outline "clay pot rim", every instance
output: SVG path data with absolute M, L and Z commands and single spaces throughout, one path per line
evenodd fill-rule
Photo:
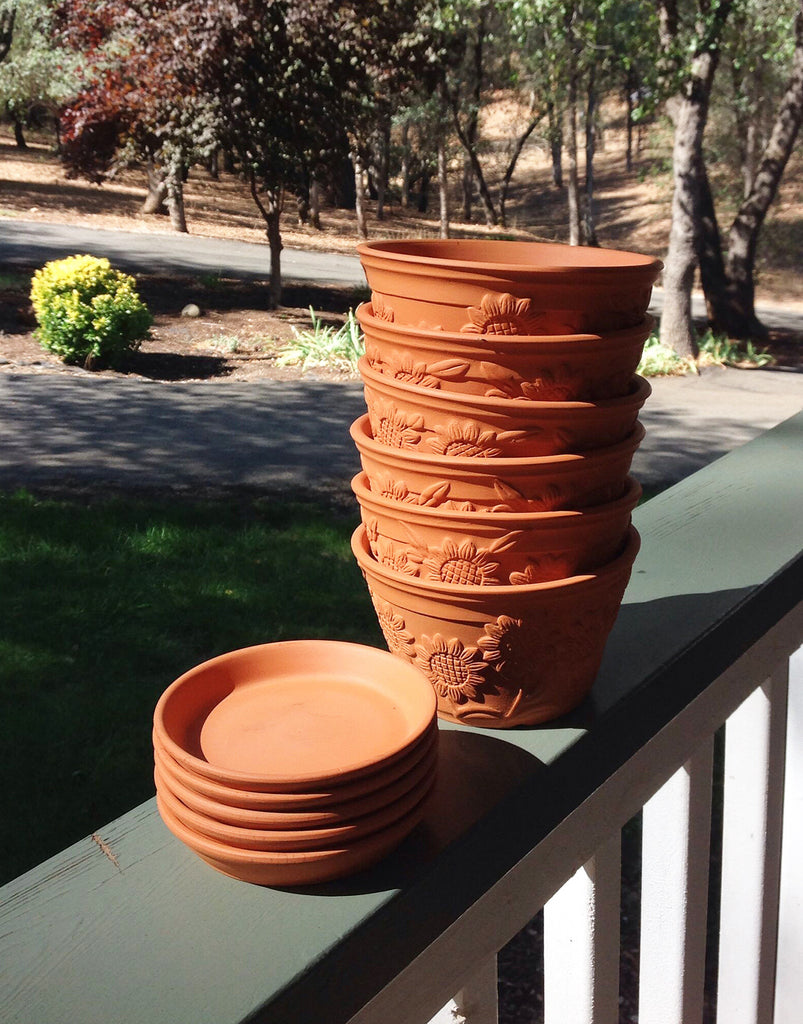
M 507 348 L 511 349 L 540 346 L 561 347 L 578 347 L 603 344 L 615 348 L 631 342 L 635 345 L 646 339 L 655 328 L 657 320 L 647 313 L 640 324 L 615 331 L 608 332 L 555 335 L 526 335 L 484 334 L 469 332 L 448 332 L 420 326 L 411 326 L 382 319 L 374 314 L 371 301 L 359 304 L 354 314 L 362 326 L 378 331 L 385 331 L 399 337 L 399 343 L 419 340 L 476 347 L 480 349 Z
M 367 493 L 372 501 L 384 508 L 388 514 L 395 514 L 401 517 L 409 513 L 421 513 L 437 522 L 433 523 L 444 530 L 461 523 L 469 527 L 473 524 L 507 530 L 542 525 L 546 528 L 587 524 L 591 527 L 596 520 L 614 517 L 636 507 L 643 492 L 640 482 L 631 474 L 626 476 L 624 493 L 614 500 L 580 509 L 559 509 L 547 511 L 508 512 L 479 510 L 470 512 L 462 510 L 400 502 L 371 490 L 366 472 L 362 470 L 351 479 L 351 487 L 358 501 L 362 506 L 362 494 Z
M 453 403 L 460 409 L 465 408 L 465 416 L 471 420 L 474 408 L 490 414 L 497 414 L 535 417 L 548 413 L 568 415 L 572 413 L 615 410 L 620 408 L 641 407 L 652 394 L 652 387 L 647 379 L 637 374 L 633 375 L 634 389 L 626 395 L 595 401 L 538 401 L 526 399 L 496 398 L 443 390 L 416 385 L 390 377 L 375 370 L 369 364 L 366 356 L 361 356 L 358 365 L 358 370 L 364 382 L 383 390 L 411 396 L 434 406 Z
M 624 547 L 619 556 L 592 572 L 534 584 L 471 586 L 463 584 L 446 584 L 398 573 L 377 561 L 371 553 L 365 528 L 362 522 L 353 532 L 351 540 L 352 551 L 360 566 L 369 565 L 371 571 L 390 585 L 399 588 L 417 592 L 425 596 L 446 595 L 450 600 L 504 598 L 568 591 L 584 585 L 604 584 L 607 579 L 629 570 L 640 547 L 640 537 L 632 523 L 628 528 Z
M 413 238 L 400 240 L 377 240 L 358 243 L 356 250 L 361 259 L 386 259 L 415 266 L 419 269 L 440 268 L 456 272 L 503 274 L 528 277 L 533 282 L 538 279 L 550 280 L 580 273 L 596 276 L 629 274 L 636 275 L 652 272 L 654 281 L 664 267 L 662 261 L 655 257 L 624 250 L 550 243 L 493 239 L 434 239 Z M 524 262 L 508 262 L 503 258 L 505 253 L 518 249 L 523 255 L 525 248 L 536 255 L 557 257 L 554 263 L 540 265 Z M 467 250 L 469 254 L 464 259 L 438 256 L 437 251 L 448 247 Z M 472 250 L 481 252 L 484 258 L 478 259 L 470 254 Z M 494 258 L 494 253 L 499 253 L 499 259 Z
M 307 793 L 309 787 L 329 787 L 361 779 L 370 779 L 403 758 L 418 745 L 429 732 L 436 717 L 437 703 L 426 680 L 420 672 L 379 648 L 344 641 L 326 640 L 290 640 L 257 645 L 227 652 L 195 665 L 175 679 L 159 697 L 153 715 L 153 729 L 162 748 L 187 769 L 226 786 L 270 792 L 274 785 L 278 792 Z M 221 694 L 229 684 L 229 694 L 235 687 L 225 679 L 225 667 L 252 658 L 261 652 L 276 651 L 283 648 L 301 657 L 307 651 L 324 650 L 329 657 L 339 654 L 374 658 L 395 673 L 400 672 L 408 678 L 417 708 L 416 719 L 402 739 L 378 757 L 337 766 L 332 769 L 304 773 L 303 768 L 289 775 L 281 774 L 256 773 L 224 768 L 200 757 L 185 749 L 174 738 L 165 721 L 165 711 L 177 694 L 192 684 L 193 679 L 220 668 L 224 668 L 224 680 L 221 686 Z
M 633 428 L 625 438 L 615 444 L 582 452 L 570 452 L 547 456 L 518 457 L 496 456 L 492 458 L 481 456 L 441 456 L 434 452 L 417 451 L 412 448 L 391 448 L 376 441 L 370 433 L 370 423 L 368 414 L 364 413 L 353 422 L 349 432 L 358 449 L 362 446 L 368 451 L 383 460 L 389 457 L 400 457 L 412 465 L 426 469 L 448 469 L 487 474 L 491 471 L 497 476 L 529 468 L 533 470 L 563 467 L 574 464 L 591 464 L 617 458 L 624 453 L 638 448 L 646 433 L 643 423 L 637 421 Z

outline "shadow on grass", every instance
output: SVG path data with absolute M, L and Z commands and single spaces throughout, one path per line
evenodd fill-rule
M 4 583 L 0 597 L 0 696 L 4 709 L 4 728 L 0 746 L 0 790 L 3 802 L 0 884 L 14 877 L 153 795 L 151 717 L 158 695 L 184 670 L 219 653 L 259 643 L 298 638 L 331 638 L 384 646 L 365 585 L 350 552 L 349 537 L 358 517 L 321 503 L 238 499 L 199 502 L 170 500 L 42 500 L 22 492 L 0 496 L 0 558 Z

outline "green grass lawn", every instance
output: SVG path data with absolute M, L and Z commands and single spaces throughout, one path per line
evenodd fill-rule
M 184 670 L 219 653 L 262 642 L 311 637 L 348 640 L 385 647 L 364 583 L 350 550 L 349 537 L 360 516 L 321 505 L 270 500 L 189 502 L 182 500 L 43 500 L 23 492 L 0 496 L 0 697 L 4 714 L 0 739 L 0 787 L 3 802 L 0 847 L 0 882 L 7 881 L 153 795 L 150 719 L 160 692 Z

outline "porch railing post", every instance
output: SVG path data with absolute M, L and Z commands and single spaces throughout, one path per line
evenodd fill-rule
M 621 834 L 619 830 L 600 846 L 592 859 L 580 868 L 546 904 L 544 910 L 544 1024 L 618 1024 L 621 872 Z
M 645 804 L 642 822 L 642 896 L 639 983 L 639 1024 L 700 1024 L 703 1012 L 713 759 L 713 737 L 709 737 L 690 760 Z
M 728 719 L 725 730 L 725 762 L 717 1018 L 721 1024 L 763 1024 L 772 1020 L 777 935 L 781 829 L 786 732 L 788 671 L 786 662 L 752 693 Z
M 800 1020 L 803 1003 L 803 892 L 803 770 L 803 646 L 790 658 L 789 671 L 787 727 L 779 913 L 774 1024 L 795 1024 Z

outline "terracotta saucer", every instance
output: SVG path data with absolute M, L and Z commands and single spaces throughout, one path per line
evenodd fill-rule
M 154 731 L 164 749 L 188 769 L 225 785 L 256 791 L 307 793 L 372 774 L 404 756 L 422 736 L 435 718 L 435 704 L 430 687 L 417 669 L 376 648 L 340 642 L 299 640 L 257 646 L 221 655 L 188 671 L 168 687 L 155 706 Z
M 427 795 L 406 815 L 387 828 L 352 843 L 343 843 L 336 847 L 294 852 L 251 851 L 234 848 L 200 835 L 182 824 L 165 805 L 157 793 L 157 807 L 165 825 L 174 835 L 209 865 L 224 874 L 236 879 L 262 885 L 291 886 L 314 884 L 350 875 L 369 867 L 385 857 L 409 835 L 422 818 L 427 800 Z
M 170 774 L 194 792 L 230 807 L 284 813 L 337 809 L 352 801 L 368 797 L 401 779 L 437 746 L 438 738 L 437 718 L 435 719 L 419 741 L 402 757 L 371 774 L 366 774 L 347 782 L 307 793 L 280 792 L 276 793 L 241 789 L 211 780 L 188 769 L 173 758 L 164 748 L 154 732 L 154 753 L 170 768 Z
M 157 791 L 164 805 L 182 824 L 203 836 L 239 849 L 259 851 L 300 851 L 334 847 L 342 843 L 348 844 L 392 825 L 411 811 L 431 789 L 435 779 L 434 764 L 422 781 L 400 799 L 381 807 L 374 812 L 349 823 L 326 828 L 293 830 L 268 830 L 230 825 L 195 811 L 183 803 L 172 789 L 170 781 L 161 775 L 157 766 L 154 774 Z
M 174 769 L 178 767 L 175 762 L 169 763 L 167 756 L 156 751 L 155 764 L 171 790 L 186 806 L 219 822 L 239 827 L 266 830 L 293 830 L 331 828 L 352 822 L 399 800 L 422 783 L 435 769 L 437 762 L 437 744 L 431 743 L 417 765 L 394 781 L 361 797 L 319 809 L 303 811 L 272 811 L 236 807 L 213 800 L 184 785 Z

